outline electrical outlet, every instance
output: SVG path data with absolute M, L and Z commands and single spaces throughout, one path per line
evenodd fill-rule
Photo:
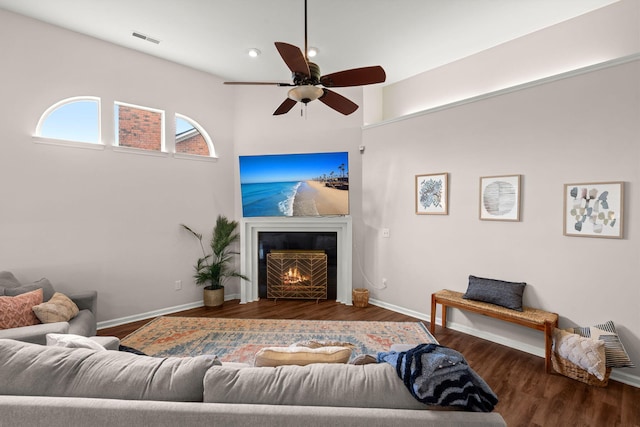
M 180 280 L 176 280 L 174 284 L 174 290 L 176 290 L 177 291 L 182 289 L 182 281 Z
M 389 238 L 390 236 L 390 232 L 388 228 L 383 228 L 382 230 L 382 234 L 383 238 Z

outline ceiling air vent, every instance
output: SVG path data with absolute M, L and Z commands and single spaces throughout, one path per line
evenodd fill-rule
M 161 43 L 160 42 L 159 40 L 153 38 L 138 32 L 134 32 L 133 31 L 132 36 L 157 44 Z

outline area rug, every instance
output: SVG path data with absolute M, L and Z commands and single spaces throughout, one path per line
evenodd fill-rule
M 342 321 L 287 320 L 275 319 L 241 319 L 219 318 L 169 317 L 159 317 L 122 339 L 122 345 L 133 348 L 151 356 L 192 356 L 206 354 L 215 354 L 224 362 L 240 362 L 253 364 L 255 353 L 262 348 L 273 346 L 285 346 L 304 341 L 336 341 L 354 344 L 353 357 L 362 354 L 375 354 L 389 350 L 392 344 L 400 343 L 416 345 L 422 343 L 438 343 L 421 322 Z

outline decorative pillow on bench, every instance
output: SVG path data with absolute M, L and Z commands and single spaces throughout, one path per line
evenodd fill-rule
M 468 287 L 466 292 L 463 296 L 464 299 L 475 300 L 495 304 L 500 306 L 518 311 L 523 311 L 522 304 L 523 295 L 526 283 L 522 282 L 511 282 L 493 279 L 483 278 L 470 275 Z

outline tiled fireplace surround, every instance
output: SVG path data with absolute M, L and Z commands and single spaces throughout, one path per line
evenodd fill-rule
M 350 216 L 336 216 L 334 217 L 266 217 L 246 218 L 242 220 L 241 237 L 241 271 L 251 279 L 251 281 L 241 281 L 241 304 L 258 300 L 258 232 L 335 232 L 337 236 L 337 286 L 336 301 L 348 305 L 352 305 L 352 221 Z

